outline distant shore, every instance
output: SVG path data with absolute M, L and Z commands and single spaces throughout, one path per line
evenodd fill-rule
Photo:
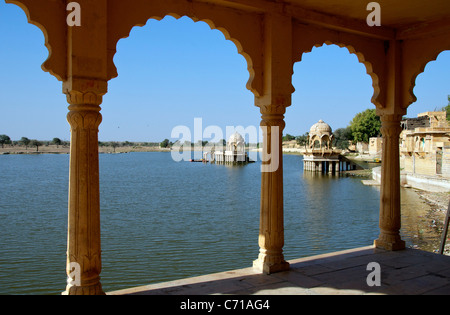
M 70 146 L 54 145 L 46 145 L 40 146 L 38 150 L 36 150 L 36 147 L 12 146 L 5 145 L 4 148 L 0 148 L 0 155 L 17 154 L 70 154 Z M 118 153 L 141 152 L 170 152 L 170 148 L 162 148 L 155 146 L 120 146 L 115 148 L 111 146 L 99 146 L 99 153 Z

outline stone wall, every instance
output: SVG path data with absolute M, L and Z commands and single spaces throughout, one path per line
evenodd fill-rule
M 441 178 L 434 176 L 430 176 L 408 173 L 402 171 L 400 176 L 400 180 L 401 186 L 406 187 L 410 187 L 426 191 L 435 192 L 450 192 L 450 180 L 446 178 Z M 381 167 L 377 167 L 372 169 L 372 177 L 375 182 L 381 183 Z

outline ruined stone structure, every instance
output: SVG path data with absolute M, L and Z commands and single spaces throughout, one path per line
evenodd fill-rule
M 402 121 L 403 130 L 401 134 L 400 163 L 405 172 L 414 174 L 427 175 L 438 175 L 443 177 L 450 178 L 450 126 L 446 118 L 446 112 L 426 112 L 418 115 L 418 118 L 409 118 Z
M 5 0 L 21 7 L 28 17 L 28 21 L 42 30 L 49 55 L 42 68 L 60 80 L 69 105 L 68 121 L 71 128 L 70 180 L 68 211 L 67 264 L 68 283 L 65 294 L 104 294 L 100 280 L 102 265 L 100 225 L 98 133 L 102 118 L 100 106 L 108 89 L 108 82 L 118 74 L 114 61 L 118 40 L 129 36 L 132 27 L 145 25 L 149 19 L 161 19 L 168 15 L 178 18 L 184 16 L 207 23 L 212 29 L 217 29 L 236 45 L 238 53 L 247 61 L 249 76 L 247 87 L 254 95 L 254 104 L 260 109 L 263 140 L 259 234 L 259 254 L 253 265 L 258 272 L 271 273 L 290 269 L 283 255 L 284 236 L 282 136 L 285 122 L 286 109 L 291 105 L 293 65 L 315 47 L 333 44 L 347 48 L 365 67 L 372 80 L 374 92 L 371 100 L 382 122 L 383 149 L 381 174 L 379 236 L 374 245 L 392 251 L 406 248 L 400 234 L 401 225 L 399 143 L 402 118 L 416 98 L 413 92 L 417 76 L 423 71 L 428 62 L 435 60 L 442 51 L 450 49 L 450 2 L 446 0 L 415 0 L 379 1 L 381 8 L 378 26 L 373 24 L 372 13 L 365 2 L 357 0 L 147 0 L 79 0 L 71 3 L 61 0 Z M 74 279 L 73 266 L 78 266 L 79 277 Z M 335 110 L 345 110 L 338 103 Z M 129 104 L 123 104 L 131 111 Z M 159 73 L 148 73 L 155 76 Z

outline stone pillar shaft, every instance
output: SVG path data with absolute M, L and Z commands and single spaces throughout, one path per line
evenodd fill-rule
M 98 141 L 98 128 L 102 119 L 100 112 L 103 93 L 83 90 L 79 91 L 71 89 L 66 91 L 70 111 L 67 116 L 71 128 L 69 186 L 67 264 L 68 284 L 63 294 L 72 295 L 104 295 L 100 281 L 101 265 L 100 213 L 99 168 Z
M 289 269 L 289 265 L 284 259 L 283 251 L 284 241 L 284 225 L 283 202 L 283 170 L 282 147 L 282 133 L 285 126 L 283 114 L 272 114 L 270 111 L 271 107 L 268 107 L 268 112 L 263 111 L 261 126 L 263 130 L 263 159 L 261 183 L 260 229 L 259 236 L 259 240 L 260 252 L 257 260 L 254 261 L 253 267 L 261 272 L 268 274 Z
M 381 129 L 383 140 L 381 181 L 380 198 L 380 233 L 379 237 L 375 242 L 376 248 L 383 248 L 389 250 L 401 250 L 405 248 L 405 242 L 400 238 L 401 218 L 400 181 L 399 148 L 399 138 L 401 131 L 400 121 L 402 115 L 381 115 L 382 126 Z

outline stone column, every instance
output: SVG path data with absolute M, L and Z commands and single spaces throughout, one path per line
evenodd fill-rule
M 401 130 L 400 122 L 401 120 L 401 115 L 382 115 L 381 118 L 382 125 L 381 130 L 383 138 L 382 163 L 381 176 L 380 205 L 380 234 L 378 239 L 374 243 L 377 248 L 382 248 L 388 250 L 400 250 L 405 249 L 405 242 L 400 238 L 401 216 L 400 187 L 399 141 Z
M 292 30 L 292 18 L 276 12 L 271 12 L 264 15 L 262 27 L 263 31 L 263 38 L 261 38 L 261 51 L 263 58 L 263 88 L 260 95 L 255 95 L 255 105 L 259 107 L 262 115 L 261 126 L 263 133 L 263 150 L 262 159 L 260 221 L 259 242 L 260 252 L 258 258 L 253 264 L 255 269 L 264 273 L 271 273 L 290 269 L 283 256 L 284 236 L 283 191 L 282 133 L 285 126 L 284 117 L 287 107 L 291 105 L 291 96 L 294 91 L 292 84 L 293 65 Z
M 65 85 L 64 89 L 69 105 L 69 112 L 67 118 L 71 128 L 69 185 L 67 267 L 68 284 L 63 294 L 72 295 L 104 295 L 100 281 L 101 265 L 100 208 L 99 175 L 98 128 L 102 120 L 100 104 L 102 103 L 102 97 L 106 92 L 106 82 L 100 82 L 93 80 L 79 80 Z
M 260 227 L 259 236 L 259 240 L 260 252 L 257 260 L 254 261 L 253 265 L 256 270 L 268 274 L 276 272 L 288 270 L 290 265 L 284 260 L 283 250 L 284 242 L 284 224 L 283 201 L 283 170 L 282 147 L 282 133 L 285 126 L 284 115 L 279 112 L 281 109 L 277 107 L 268 106 L 261 109 L 262 117 L 261 125 L 263 132 L 263 159 L 261 183 Z M 284 114 L 284 107 L 282 111 Z

